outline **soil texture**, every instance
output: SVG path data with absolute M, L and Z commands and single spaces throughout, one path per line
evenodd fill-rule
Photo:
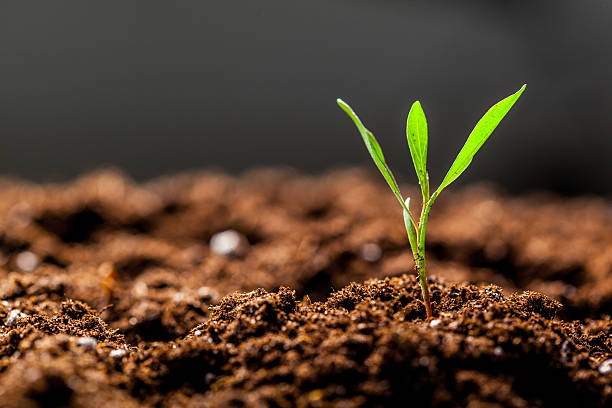
M 434 319 L 427 322 L 398 203 L 378 179 L 354 168 L 314 177 L 281 170 L 258 170 L 235 177 L 213 172 L 172 176 L 139 185 L 113 170 L 92 173 L 71 183 L 38 185 L 14 180 L 0 180 L 0 407 L 388 407 L 392 406 L 489 407 L 612 406 L 612 204 L 598 197 L 564 198 L 544 193 L 511 197 L 485 185 L 445 192 L 431 211 L 428 233 L 428 252 Z M 404 193 L 419 197 L 414 187 L 403 186 Z

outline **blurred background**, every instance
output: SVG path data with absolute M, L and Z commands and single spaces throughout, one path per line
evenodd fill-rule
M 315 0 L 90 2 L 6 1 L 0 2 L 0 173 L 39 181 L 64 180 L 107 164 L 118 166 L 138 180 L 190 169 L 215 167 L 235 172 L 262 165 L 289 166 L 315 173 L 343 165 L 366 165 L 375 170 L 352 123 L 334 103 L 339 96 L 351 104 L 377 136 L 394 171 L 401 181 L 416 182 L 405 138 L 405 117 L 413 100 L 421 100 L 429 121 L 429 167 L 433 185 L 439 182 L 476 121 L 488 107 L 528 82 L 528 89 L 465 174 L 463 182 L 489 180 L 515 193 L 543 189 L 565 194 L 612 194 L 612 3 L 604 0 L 472 1 L 417 1 Z

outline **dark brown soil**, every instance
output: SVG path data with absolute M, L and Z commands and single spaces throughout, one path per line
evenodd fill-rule
M 612 218 L 611 202 L 594 197 L 565 199 L 551 195 L 510 197 L 483 186 L 445 193 L 432 210 L 428 235 L 428 251 L 435 319 L 427 323 L 398 206 L 384 185 L 355 169 L 307 178 L 287 171 L 258 171 L 236 178 L 213 173 L 172 177 L 137 186 L 114 171 L 98 172 L 66 185 L 34 185 L 16 181 L 0 181 L 0 407 L 76 406 L 85 407 L 237 407 L 416 406 L 467 407 L 612 406 Z M 230 255 L 216 254 L 209 242 L 214 235 L 227 230 L 239 232 L 241 245 Z M 403 188 L 416 197 L 415 189 Z

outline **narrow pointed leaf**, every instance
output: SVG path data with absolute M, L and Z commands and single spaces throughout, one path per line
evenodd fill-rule
M 363 124 L 357 115 L 349 105 L 340 99 L 337 100 L 338 105 L 342 108 L 353 121 L 361 135 L 365 145 L 370 155 L 381 173 L 394 193 L 404 209 L 406 208 L 400 191 L 396 181 L 391 171 L 387 165 L 379 144 L 374 136 Z
M 456 158 L 437 191 L 439 192 L 459 177 L 471 162 L 474 156 L 522 94 L 526 86 L 525 83 L 520 90 L 492 106 L 478 122 L 473 130 L 470 134 L 465 144 Z
M 429 197 L 429 186 L 426 167 L 427 157 L 428 137 L 426 117 L 419 101 L 416 101 L 412 106 L 408 115 L 406 131 L 408 144 L 413 162 L 425 202 Z
M 409 240 L 410 245 L 415 259 L 417 258 L 418 254 L 417 240 L 416 233 L 409 214 L 406 209 L 410 209 L 410 197 L 408 197 L 405 202 L 405 208 L 403 212 L 405 226 Z

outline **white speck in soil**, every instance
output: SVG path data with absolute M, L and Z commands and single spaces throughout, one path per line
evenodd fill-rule
M 175 303 L 179 303 L 183 301 L 185 297 L 185 295 L 181 292 L 176 292 L 173 297 L 173 302 Z
M 248 242 L 244 236 L 235 230 L 228 230 L 214 234 L 211 238 L 209 244 L 211 250 L 215 253 L 224 256 L 231 257 L 244 255 L 248 249 Z
M 87 350 L 95 350 L 98 344 L 98 342 L 95 338 L 91 337 L 82 337 L 77 340 L 77 345 Z
M 5 300 L 2 301 L 2 306 L 7 307 L 9 306 L 9 302 Z
M 195 336 L 199 336 L 201 335 L 201 331 L 200 330 L 196 330 L 194 333 Z
M 138 323 L 138 319 L 135 317 L 131 317 L 128 319 L 128 323 L 133 326 L 134 326 Z
M 612 373 L 612 359 L 607 359 L 609 360 L 605 360 L 598 368 L 599 373 L 603 375 L 606 375 Z
M 110 352 L 109 355 L 111 358 L 118 359 L 123 357 L 127 354 L 126 350 L 121 349 L 117 349 Z
M 33 271 L 39 265 L 40 261 L 37 255 L 30 251 L 23 251 L 17 255 L 16 259 L 16 263 L 18 268 L 24 271 L 29 272 Z
M 433 319 L 435 320 L 431 320 L 429 324 L 431 328 L 436 327 L 442 323 L 440 319 Z
M 499 301 L 503 301 L 503 296 L 498 292 L 489 288 L 485 288 L 485 292 L 486 294 L 491 296 L 494 300 Z
M 381 257 L 382 253 L 380 246 L 375 243 L 366 243 L 361 247 L 360 254 L 363 259 L 369 262 L 374 262 L 378 261 Z
M 496 356 L 500 356 L 503 355 L 504 352 L 502 347 L 498 346 L 494 348 L 494 353 Z
M 8 313 L 8 315 L 6 321 L 6 326 L 13 326 L 17 320 L 17 319 L 25 317 L 28 317 L 28 315 L 24 313 L 23 314 L 20 310 L 14 309 Z
M 133 290 L 134 294 L 139 297 L 143 297 L 147 295 L 148 291 L 148 287 L 146 283 L 141 281 L 134 283 Z
M 571 361 L 571 347 L 570 343 L 567 340 L 562 343 L 561 350 L 561 358 L 563 362 L 567 363 Z
M 203 286 L 199 288 L 197 292 L 199 297 L 203 300 L 208 301 L 214 301 L 218 300 L 219 296 L 219 293 L 215 290 L 214 289 L 207 286 Z

